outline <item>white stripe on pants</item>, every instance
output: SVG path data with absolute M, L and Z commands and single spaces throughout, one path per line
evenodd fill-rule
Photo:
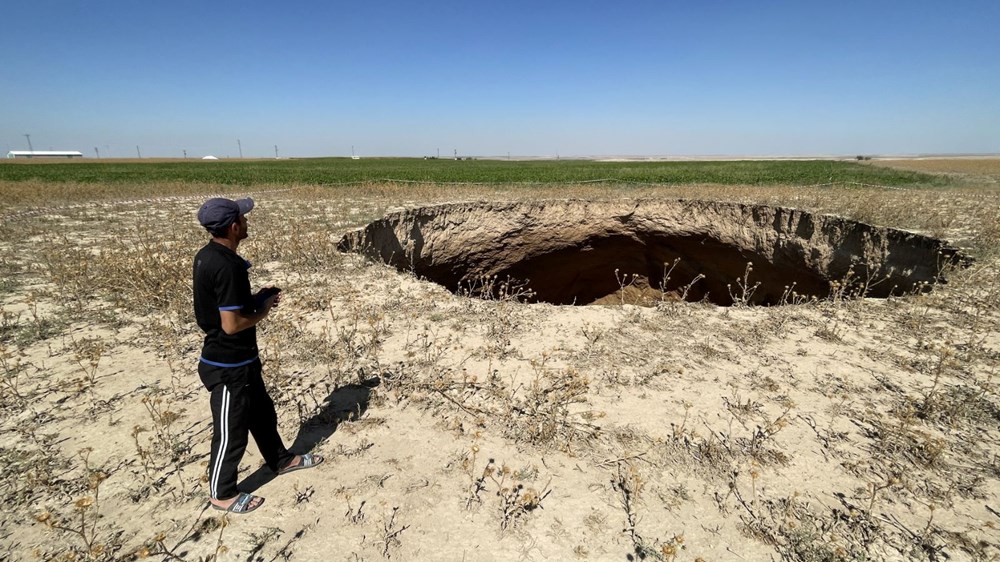
M 213 499 L 218 499 L 217 494 L 218 481 L 224 458 L 228 450 L 229 430 L 229 416 L 230 394 L 229 389 L 223 385 L 222 394 L 222 404 L 220 410 L 220 427 L 217 429 L 221 434 L 220 444 L 216 452 L 217 453 L 210 480 L 210 494 Z

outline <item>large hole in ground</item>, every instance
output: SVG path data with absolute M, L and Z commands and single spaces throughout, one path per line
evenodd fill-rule
M 495 292 L 518 293 L 527 300 L 563 304 L 650 304 L 663 299 L 707 300 L 726 307 L 733 304 L 772 305 L 837 295 L 881 298 L 927 290 L 932 284 L 944 281 L 940 273 L 946 265 L 968 262 L 968 258 L 939 239 L 835 217 L 776 207 L 684 200 L 655 200 L 600 202 L 567 200 L 523 203 L 468 203 L 433 206 L 395 212 L 343 237 L 338 247 L 343 251 L 359 252 L 462 293 Z

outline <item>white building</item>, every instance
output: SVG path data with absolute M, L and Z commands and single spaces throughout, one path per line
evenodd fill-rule
M 82 158 L 83 154 L 77 151 L 8 151 L 6 158 Z

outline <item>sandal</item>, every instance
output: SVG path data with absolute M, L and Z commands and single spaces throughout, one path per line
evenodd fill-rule
M 250 494 L 246 492 L 242 492 L 228 508 L 222 507 L 210 502 L 210 506 L 214 509 L 222 511 L 226 511 L 231 513 L 242 514 L 251 512 L 260 507 L 264 502 L 264 498 Z M 261 500 L 255 505 L 251 506 L 252 500 L 259 498 Z
M 298 464 L 293 466 L 287 466 L 277 472 L 278 475 L 282 475 L 293 471 L 311 468 L 321 464 L 324 460 L 322 456 L 309 453 L 300 455 L 300 459 Z

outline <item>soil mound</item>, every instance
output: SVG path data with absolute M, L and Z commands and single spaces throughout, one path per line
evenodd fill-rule
M 592 201 L 565 201 L 448 204 L 398 211 L 344 236 L 338 246 L 341 251 L 358 252 L 438 283 L 455 292 L 519 293 L 531 300 L 560 304 L 650 303 L 667 298 L 710 301 L 725 306 L 735 304 L 772 305 L 834 294 L 859 294 L 879 298 L 925 290 L 933 283 L 943 282 L 942 267 L 969 260 L 940 239 L 840 218 L 777 207 L 688 200 Z

